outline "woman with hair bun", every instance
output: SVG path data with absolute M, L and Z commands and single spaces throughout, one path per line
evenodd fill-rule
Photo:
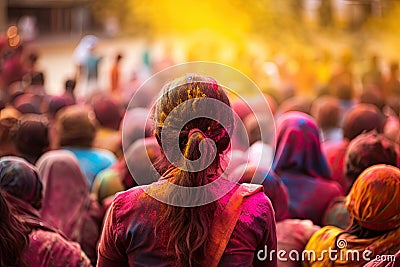
M 277 266 L 276 253 L 264 258 L 259 256 L 261 250 L 276 250 L 276 231 L 273 209 L 271 203 L 264 193 L 261 185 L 237 184 L 221 178 L 222 170 L 220 162 L 230 147 L 230 135 L 234 126 L 233 115 L 227 95 L 213 78 L 192 74 L 188 74 L 166 85 L 154 108 L 155 135 L 163 153 L 168 161 L 168 167 L 157 182 L 148 185 L 135 187 L 116 196 L 108 213 L 99 246 L 99 255 L 98 266 L 260 266 Z M 134 177 L 139 180 L 146 177 Z M 212 119 L 206 114 L 213 114 Z

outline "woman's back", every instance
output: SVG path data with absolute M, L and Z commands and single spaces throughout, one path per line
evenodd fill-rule
M 149 185 L 137 187 L 119 194 L 115 199 L 107 216 L 99 248 L 99 266 L 246 266 L 252 265 L 269 266 L 277 266 L 276 254 L 264 256 L 269 251 L 276 250 L 276 235 L 273 207 L 263 192 L 261 185 L 238 184 L 227 181 L 220 177 L 223 171 L 220 161 L 229 149 L 231 136 L 235 124 L 228 96 L 213 78 L 190 74 L 173 81 L 165 86 L 153 109 L 155 128 L 154 134 L 163 154 L 163 164 L 167 166 L 158 181 Z M 138 184 L 143 184 L 150 175 L 134 173 L 136 168 L 129 168 Z
M 176 261 L 173 248 L 168 248 L 168 241 L 170 237 L 170 232 L 166 224 L 156 225 L 160 215 L 167 205 L 158 201 L 146 193 L 149 186 L 139 186 L 119 194 L 115 199 L 104 227 L 105 231 L 100 242 L 99 254 L 99 260 L 102 264 L 111 262 L 116 266 L 123 262 L 129 262 L 129 266 L 176 266 Z M 276 262 L 267 258 L 263 262 L 257 259 L 257 253 L 261 250 L 276 250 L 276 239 L 274 213 L 271 203 L 263 191 L 251 192 L 245 197 L 242 206 L 242 211 L 219 263 L 222 266 L 249 266 L 253 265 L 268 266 L 275 266 Z M 214 218 L 221 216 L 226 209 L 228 202 L 234 193 L 240 186 L 235 184 L 233 189 L 226 195 L 218 200 L 218 207 L 214 214 Z M 153 191 L 162 188 L 166 181 L 161 181 L 151 185 Z M 211 256 L 214 252 L 209 251 Z

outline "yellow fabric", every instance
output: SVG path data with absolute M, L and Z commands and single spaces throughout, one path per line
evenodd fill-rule
M 302 263 L 302 267 L 309 267 L 344 266 L 348 267 L 355 266 L 362 266 L 369 261 L 374 259 L 376 255 L 394 255 L 400 248 L 400 244 L 399 240 L 400 236 L 400 228 L 390 232 L 382 236 L 368 239 L 360 239 L 355 236 L 344 233 L 342 229 L 330 226 L 321 229 L 313 235 L 307 244 L 305 250 L 315 252 L 316 258 L 305 256 Z M 332 253 L 333 256 L 337 255 L 337 260 L 333 261 L 326 252 L 322 255 L 323 251 L 329 251 L 329 249 L 333 250 L 337 250 L 337 253 Z M 352 255 L 356 255 L 359 254 L 359 260 L 354 256 L 354 259 Z M 371 251 L 371 253 L 365 252 L 367 250 Z M 354 254 L 352 254 L 353 251 L 358 251 Z M 338 247 L 344 247 L 341 249 Z

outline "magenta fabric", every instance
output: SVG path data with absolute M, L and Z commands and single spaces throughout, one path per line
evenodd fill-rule
M 289 192 L 289 214 L 291 218 L 304 219 L 308 219 L 312 220 L 314 224 L 320 224 L 322 216 L 330 201 L 334 198 L 342 195 L 342 191 L 339 185 L 335 182 L 331 180 L 330 172 L 324 155 L 321 150 L 319 131 L 313 118 L 305 113 L 297 112 L 289 112 L 282 115 L 277 121 L 277 136 L 276 153 L 272 167 L 276 174 L 281 177 Z
M 277 121 L 277 134 L 276 155 L 273 164 L 273 169 L 278 172 L 285 170 L 298 171 L 312 177 L 318 177 L 330 180 L 331 178 L 331 174 L 324 155 L 321 150 L 321 146 L 318 128 L 313 118 L 305 113 L 297 112 L 289 112 L 282 115 Z
M 165 205 L 149 196 L 144 191 L 145 186 L 139 186 L 118 194 L 113 203 L 107 217 L 99 246 L 99 258 L 98 267 L 126 266 L 175 266 L 175 258 L 174 253 L 171 249 L 167 249 L 167 244 L 169 237 L 169 230 L 162 225 L 157 228 L 157 235 L 155 235 L 155 224 L 159 218 L 161 210 Z M 262 191 L 244 200 L 243 209 L 235 228 L 228 243 L 219 265 L 224 266 L 277 266 L 276 261 L 258 261 L 256 253 L 266 245 L 271 249 L 276 249 L 276 237 L 274 216 L 272 206 Z M 220 208 L 224 208 L 232 194 L 232 191 L 219 200 Z M 162 181 L 149 185 L 156 191 Z
M 80 243 L 83 249 L 93 263 L 95 263 L 97 254 L 96 249 L 96 245 L 100 235 L 100 227 L 103 216 L 103 212 L 96 200 L 89 193 L 87 189 L 88 185 L 77 159 L 72 152 L 64 150 L 56 150 L 45 153 L 39 160 L 37 164 L 43 185 L 43 203 L 41 213 L 41 217 L 55 227 L 63 232 L 66 236 L 72 240 Z
M 5 192 L 5 196 L 13 211 L 22 222 L 25 225 L 31 230 L 29 237 L 30 242 L 28 247 L 23 256 L 23 260 L 31 267 L 48 267 L 55 266 L 86 267 L 91 266 L 90 262 L 81 249 L 79 244 L 68 240 L 64 235 L 45 221 L 40 218 L 38 210 L 40 206 L 35 203 L 42 201 L 42 185 L 39 179 L 35 167 L 22 159 L 15 157 L 3 157 L 0 161 L 0 189 Z

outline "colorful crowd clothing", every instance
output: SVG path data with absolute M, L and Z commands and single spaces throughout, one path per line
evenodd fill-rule
M 344 193 L 349 189 L 350 185 L 344 174 L 345 160 L 346 151 L 350 142 L 359 135 L 365 132 L 375 130 L 379 133 L 383 133 L 383 130 L 385 122 L 385 117 L 375 106 L 368 104 L 359 104 L 349 110 L 345 115 L 342 127 L 343 131 L 343 138 L 342 142 L 335 144 L 330 144 L 323 148 L 331 171 L 333 180 L 337 181 L 343 188 Z
M 314 224 L 320 224 L 324 212 L 332 199 L 342 195 L 342 191 L 339 185 L 331 180 L 330 172 L 325 157 L 322 152 L 318 129 L 313 118 L 306 114 L 299 112 L 289 112 L 282 115 L 277 122 L 277 146 L 276 153 L 272 168 L 276 174 L 280 177 L 287 188 L 289 193 L 289 216 L 292 218 L 312 220 Z
M 303 260 L 303 266 L 361 266 L 369 261 L 374 259 L 377 255 L 394 255 L 400 248 L 400 244 L 398 241 L 400 234 L 400 171 L 398 168 L 382 164 L 373 166 L 364 171 L 358 178 L 352 188 L 347 198 L 347 208 L 352 218 L 362 230 L 359 235 L 363 232 L 365 236 L 357 236 L 351 233 L 351 229 L 346 231 L 332 226 L 324 227 L 313 235 L 307 245 L 305 250 L 314 250 L 317 256 L 321 255 L 322 251 L 333 249 L 337 250 L 338 258 L 333 260 L 328 255 L 321 260 L 311 259 Z M 347 258 L 339 255 L 354 251 L 357 251 L 359 258 Z M 368 255 L 361 256 L 368 250 Z M 366 234 L 367 230 L 374 234 Z
M 71 152 L 64 150 L 56 150 L 45 153 L 39 160 L 37 164 L 43 186 L 43 203 L 41 211 L 41 218 L 64 233 L 68 238 L 81 244 L 82 248 L 94 264 L 97 256 L 96 245 L 100 235 L 100 227 L 104 213 L 94 197 L 90 195 L 87 189 L 88 185 L 76 158 Z
M 81 248 L 79 244 L 68 240 L 62 233 L 40 218 L 38 209 L 40 209 L 42 197 L 42 186 L 37 172 L 34 167 L 22 159 L 15 157 L 3 157 L 0 161 L 0 189 L 5 192 L 5 196 L 13 211 L 23 224 L 27 226 L 31 231 L 29 235 L 29 246 L 23 255 L 23 261 L 29 263 L 29 266 L 34 267 L 66 266 L 70 267 L 88 267 L 92 266 L 89 260 Z
M 166 179 L 149 185 L 136 187 L 117 195 L 107 216 L 99 247 L 99 257 L 98 266 L 176 266 L 173 248 L 167 246 L 169 238 L 169 231 L 164 223 L 155 229 L 155 224 L 159 219 L 165 205 L 150 196 L 145 192 L 146 188 L 153 190 L 164 190 Z M 241 213 L 220 261 L 218 266 L 277 266 L 276 257 L 264 261 L 258 260 L 257 252 L 267 246 L 269 250 L 276 250 L 276 239 L 274 213 L 270 202 L 261 189 L 249 195 L 244 195 Z M 240 186 L 234 184 L 234 189 L 218 200 L 218 208 L 214 220 L 223 214 L 231 210 L 224 210 L 230 198 Z M 216 251 L 210 251 L 211 255 Z
M 346 192 L 350 190 L 353 183 L 362 172 L 369 167 L 378 164 L 386 164 L 394 166 L 397 166 L 397 155 L 394 144 L 388 139 L 381 134 L 378 134 L 375 130 L 367 133 L 361 134 L 351 141 L 345 156 L 345 175 L 349 185 L 349 187 Z M 351 219 L 346 207 L 346 200 L 343 196 L 335 199 L 325 213 L 323 223 L 323 225 L 327 225 L 336 226 L 343 229 L 350 225 Z
M 88 184 L 88 188 L 91 188 L 94 180 L 97 174 L 101 171 L 113 165 L 117 161 L 115 155 L 111 152 L 103 149 L 91 148 L 67 147 L 62 148 L 72 152 L 77 158 L 79 162 L 81 168 L 87 180 Z

